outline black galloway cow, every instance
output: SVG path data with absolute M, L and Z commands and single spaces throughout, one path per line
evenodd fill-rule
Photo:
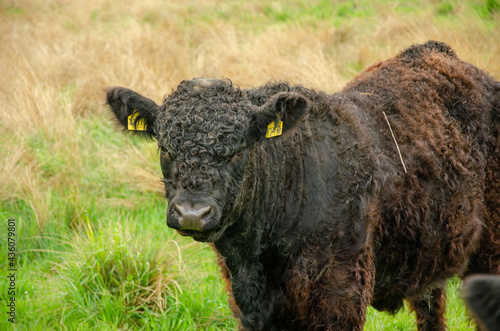
M 227 80 L 197 79 L 182 82 L 160 105 L 128 89 L 112 88 L 107 91 L 107 101 L 118 121 L 133 133 L 156 139 L 161 150 L 160 162 L 168 201 L 167 224 L 183 235 L 212 244 L 219 256 L 219 263 L 228 285 L 231 307 L 243 330 L 363 330 L 367 305 L 392 313 L 401 308 L 405 299 L 416 313 L 418 330 L 444 330 L 445 280 L 458 274 L 462 277 L 476 273 L 500 273 L 500 83 L 474 66 L 460 60 L 447 45 L 436 41 L 408 48 L 395 57 L 368 67 L 339 93 L 329 94 L 281 82 L 250 89 L 240 89 Z

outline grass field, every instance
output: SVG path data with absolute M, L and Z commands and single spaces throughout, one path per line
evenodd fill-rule
M 0 0 L 0 245 L 0 330 L 234 330 L 238 324 L 231 316 L 213 252 L 206 246 L 176 235 L 165 224 L 166 202 L 163 198 L 156 144 L 131 140 L 115 131 L 104 105 L 104 88 L 117 85 L 129 87 L 160 102 L 163 95 L 184 79 L 196 77 L 226 77 L 243 87 L 257 86 L 271 79 L 282 79 L 331 92 L 338 90 L 365 66 L 392 56 L 411 44 L 434 39 L 446 42 L 464 59 L 500 78 L 500 0 L 353 1 L 217 0 L 182 1 L 42 0 Z M 404 311 L 393 317 L 370 309 L 365 330 L 415 330 L 413 315 Z M 450 282 L 447 319 L 451 330 L 466 330 L 474 328 L 457 293 L 461 282 L 454 280 Z M 16 324 L 8 322 L 7 305 L 13 297 L 10 293 L 7 218 L 16 218 L 15 300 Z

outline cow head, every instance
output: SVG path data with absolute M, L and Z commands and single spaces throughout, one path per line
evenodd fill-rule
M 190 236 L 199 241 L 216 241 L 235 220 L 232 215 L 244 181 L 247 160 L 254 145 L 271 140 L 265 138 L 269 124 L 276 120 L 283 122 L 282 128 L 283 136 L 271 139 L 283 139 L 307 113 L 309 106 L 309 100 L 299 94 L 291 92 L 282 92 L 269 97 L 267 101 L 259 106 L 251 102 L 245 91 L 233 86 L 229 80 L 196 79 L 189 81 L 184 81 L 169 95 L 165 97 L 162 106 L 128 89 L 118 87 L 109 89 L 107 93 L 107 102 L 119 123 L 130 133 L 157 140 L 160 153 L 160 160 L 166 194 L 169 203 L 167 213 L 167 225 L 183 235 Z

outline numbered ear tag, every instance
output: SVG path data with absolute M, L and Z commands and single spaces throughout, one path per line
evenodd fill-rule
M 282 135 L 283 123 L 282 121 L 279 121 L 277 126 L 275 125 L 276 121 L 273 121 L 268 125 L 266 134 L 266 138 L 270 138 Z
M 137 118 L 138 113 L 134 111 L 134 112 L 132 115 L 128 116 L 128 130 L 135 131 L 146 131 L 147 126 L 146 123 L 146 119 L 144 118 L 140 119 L 136 122 L 135 123 L 136 116 Z

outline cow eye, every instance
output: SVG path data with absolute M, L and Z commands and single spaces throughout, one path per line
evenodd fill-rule
M 232 156 L 230 160 L 231 163 L 235 162 L 241 159 L 243 155 L 243 153 L 244 152 L 240 151 L 239 152 Z
M 167 160 L 169 161 L 173 161 L 174 159 L 170 151 L 168 151 L 165 147 L 161 146 L 159 146 L 161 151 L 162 156 Z

